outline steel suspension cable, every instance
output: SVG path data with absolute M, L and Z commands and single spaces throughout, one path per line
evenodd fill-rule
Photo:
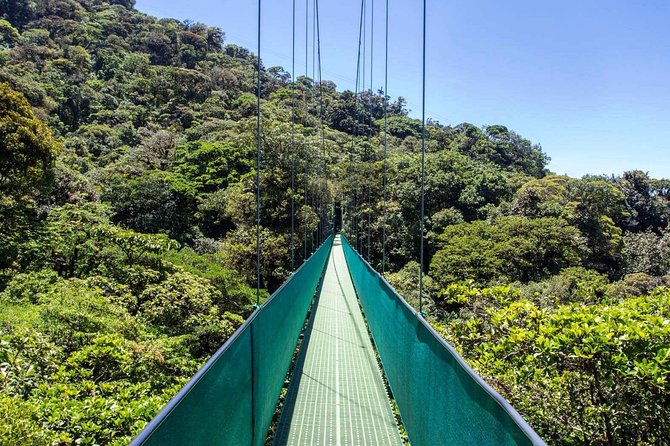
M 315 0 L 316 17 L 317 39 L 318 71 L 319 84 L 320 120 L 321 143 L 323 163 L 323 177 L 324 183 L 321 192 L 322 196 L 321 203 L 321 233 L 320 235 L 321 241 L 325 240 L 325 220 L 324 205 L 326 200 L 327 184 L 327 168 L 325 142 L 324 124 L 323 91 L 322 67 L 320 36 L 319 0 Z
M 256 309 L 260 309 L 260 296 L 261 276 L 260 255 L 261 251 L 260 244 L 260 179 L 261 157 L 261 14 L 262 0 L 258 0 L 258 4 L 257 65 L 257 153 L 256 176 L 256 274 L 257 278 L 256 297 Z M 251 430 L 252 443 L 255 443 L 255 407 L 256 403 L 255 386 L 255 368 L 253 359 L 255 346 L 253 326 L 250 331 L 251 357 Z
M 304 231 L 304 255 L 303 260 L 307 260 L 307 212 L 308 182 L 308 173 L 309 175 L 308 167 L 309 163 L 308 150 L 308 143 L 307 138 L 304 138 L 304 161 L 305 165 L 304 174 L 304 198 L 303 215 L 304 219 L 303 223 Z M 305 0 L 305 76 L 307 79 L 308 73 L 308 56 L 309 22 L 309 0 Z M 306 90 L 303 97 L 305 109 L 305 121 L 307 114 L 307 94 Z
M 357 60 L 357 67 L 355 87 L 354 104 L 355 113 L 354 130 L 352 137 L 350 161 L 350 165 L 352 170 L 352 176 L 355 180 L 354 187 L 351 187 L 352 194 L 354 197 L 354 211 L 351 213 L 352 229 L 355 233 L 355 241 L 356 249 L 358 249 L 358 238 L 357 201 L 357 191 L 358 181 L 356 175 L 357 171 L 353 164 L 353 159 L 355 152 L 355 142 L 358 135 L 359 120 L 358 103 L 358 98 L 360 78 L 361 60 L 361 49 L 363 30 L 364 8 L 364 0 L 361 0 L 361 5 L 359 25 L 358 51 Z
M 315 90 L 316 68 L 315 70 L 316 62 L 316 0 L 313 0 L 313 8 L 312 15 L 313 13 L 312 26 L 312 90 L 311 94 L 312 104 L 315 110 Z M 318 191 L 313 189 L 310 196 L 311 200 L 311 204 L 313 208 L 318 208 Z M 311 253 L 315 252 L 315 239 L 318 234 L 318 219 L 317 221 L 317 228 L 316 233 L 312 230 L 311 237 Z
M 291 71 L 292 75 L 291 94 L 291 110 L 292 114 L 291 119 L 291 236 L 290 240 L 291 248 L 291 272 L 295 272 L 295 184 L 295 79 L 295 65 L 296 21 L 296 0 L 292 0 L 292 67 Z
M 383 218 L 382 241 L 382 261 L 381 272 L 382 276 L 385 276 L 386 257 L 386 236 L 387 214 L 387 171 L 388 135 L 388 54 L 389 18 L 389 1 L 386 0 L 385 17 L 385 70 L 384 93 L 384 138 L 383 171 Z
M 366 90 L 366 76 L 367 72 L 366 67 L 367 55 L 366 57 L 367 47 L 367 4 L 366 0 L 363 0 L 363 43 L 362 66 L 361 93 L 361 103 L 363 107 L 363 117 L 358 116 L 358 125 L 363 135 L 365 134 L 363 126 L 365 122 L 365 102 L 363 101 Z M 363 255 L 364 240 L 363 235 L 359 233 L 357 250 Z M 364 176 L 361 178 L 361 185 L 363 190 L 361 192 L 361 202 L 360 207 L 363 208 L 364 196 L 365 180 Z M 360 172 L 364 175 L 363 154 L 361 154 L 361 161 Z M 359 220 L 358 225 L 360 226 L 361 222 Z
M 257 154 L 256 177 L 256 267 L 257 277 L 256 306 L 260 305 L 261 268 L 260 265 L 260 254 L 261 250 L 260 245 L 260 180 L 261 158 L 261 4 L 262 0 L 258 0 L 258 30 L 257 69 Z
M 364 11 L 363 34 L 362 79 L 361 98 L 361 102 L 364 108 L 364 113 L 361 119 L 361 129 L 364 136 L 367 132 L 364 131 L 365 117 L 365 106 L 364 95 L 366 91 L 366 78 L 367 72 L 366 68 L 367 56 L 366 57 L 367 49 L 367 1 L 364 0 Z M 363 208 L 365 187 L 366 180 L 365 175 L 364 163 L 361 161 L 361 172 L 363 175 L 361 183 L 362 188 L 361 195 L 362 195 L 361 202 L 361 208 Z M 360 251 L 362 255 L 366 255 L 363 251 L 364 241 L 363 243 L 364 237 L 363 234 L 360 241 Z M 360 154 L 362 155 L 361 159 L 363 160 L 364 154 Z M 367 149 L 365 155 L 367 154 Z
M 422 314 L 423 294 L 424 257 L 424 230 L 425 208 L 425 154 L 426 132 L 425 106 L 426 100 L 426 0 L 423 0 L 423 36 L 422 59 L 422 141 L 421 164 L 421 183 L 420 216 L 420 266 L 419 289 L 419 313 Z
M 372 136 L 372 103 L 374 91 L 373 79 L 374 55 L 374 0 L 371 0 L 371 20 L 370 43 L 370 93 L 369 97 L 370 115 L 368 137 L 368 151 L 370 151 Z M 371 191 L 371 175 L 368 175 L 368 207 L 367 224 L 368 228 L 367 241 L 367 258 L 368 262 L 371 262 L 371 216 L 372 212 Z M 369 167 L 374 155 L 369 153 L 368 158 Z

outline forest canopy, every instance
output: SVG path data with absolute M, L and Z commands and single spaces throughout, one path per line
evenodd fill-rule
M 347 237 L 381 271 L 382 233 L 386 233 L 385 271 L 390 282 L 412 303 L 417 303 L 420 211 L 421 122 L 408 115 L 403 97 L 391 98 L 380 92 L 339 91 L 334 83 L 296 76 L 295 140 L 292 145 L 292 78 L 282 67 L 265 67 L 251 51 L 227 42 L 223 30 L 200 23 L 151 17 L 134 9 L 134 0 L 0 0 L 0 444 L 127 444 L 250 314 L 255 297 L 256 68 L 262 66 L 261 262 L 263 298 L 279 287 L 332 223 L 333 208 L 342 209 Z M 670 438 L 670 231 L 670 182 L 635 169 L 613 176 L 571 178 L 548 171 L 549 156 L 534 143 L 501 124 L 444 126 L 430 121 L 426 132 L 425 265 L 426 317 L 491 385 L 512 403 L 537 432 L 551 444 L 660 444 Z M 386 203 L 382 184 L 384 141 L 388 141 Z M 291 226 L 297 263 L 291 262 Z M 390 114 L 385 134 L 384 109 Z

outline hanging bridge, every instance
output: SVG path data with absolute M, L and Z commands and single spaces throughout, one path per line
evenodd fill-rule
M 403 445 L 391 402 L 392 396 L 411 445 L 540 445 L 544 443 L 513 408 L 466 365 L 454 350 L 430 326 L 350 245 L 344 235 L 330 236 L 286 283 L 255 311 L 241 327 L 134 441 L 132 445 L 265 445 L 301 334 L 302 340 L 278 422 L 275 420 L 273 445 Z M 389 395 L 383 376 L 388 380 Z
M 388 100 L 384 100 L 384 143 L 382 276 L 348 242 L 344 234 L 328 234 L 338 217 L 328 215 L 328 193 L 323 187 L 311 192 L 312 202 L 318 208 L 319 228 L 310 236 L 304 224 L 304 262 L 270 298 L 260 304 L 261 272 L 260 232 L 261 222 L 261 63 L 257 68 L 256 259 L 257 276 L 257 306 L 247 320 L 133 441 L 130 446 L 189 445 L 261 446 L 266 445 L 402 445 L 408 443 L 414 446 L 466 445 L 544 445 L 543 441 L 513 408 L 463 361 L 453 348 L 427 323 L 422 314 L 424 255 L 425 112 L 426 0 L 423 4 L 423 123 L 421 171 L 419 309 L 415 311 L 383 278 L 386 255 L 387 118 Z M 308 70 L 309 2 L 313 1 L 313 79 L 318 56 L 319 114 L 324 163 L 322 184 L 327 184 L 324 141 L 319 18 L 319 0 L 305 0 L 305 76 Z M 295 264 L 295 227 L 296 209 L 295 72 L 296 0 L 293 0 L 292 126 L 291 139 L 291 266 Z M 366 0 L 361 1 L 355 100 L 365 90 Z M 365 191 L 353 193 L 344 211 L 347 215 L 346 231 L 354 237 L 362 253 L 361 217 L 351 209 L 364 204 Z M 305 143 L 304 158 L 304 220 L 307 215 L 310 164 Z M 388 91 L 388 4 L 386 0 L 386 60 L 384 94 Z M 371 137 L 358 132 L 361 123 L 358 116 L 349 154 L 350 169 L 357 137 Z M 371 213 L 367 211 L 367 259 L 371 254 Z M 258 58 L 261 50 L 261 0 L 258 0 Z M 370 54 L 374 47 L 374 0 L 371 9 Z M 307 259 L 307 248 L 323 242 Z M 370 184 L 367 185 L 367 209 L 371 208 Z M 370 60 L 370 88 L 372 92 L 372 53 Z

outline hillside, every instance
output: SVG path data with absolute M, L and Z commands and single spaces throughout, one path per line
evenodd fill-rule
M 256 57 L 248 50 L 226 42 L 224 31 L 204 24 L 154 18 L 135 10 L 133 0 L 0 0 L 0 390 L 0 444 L 127 444 L 249 315 L 255 296 L 255 243 Z M 670 435 L 670 233 L 670 182 L 633 170 L 614 177 L 588 176 L 578 179 L 551 174 L 542 148 L 502 125 L 445 125 L 429 123 L 426 162 L 427 317 L 489 383 L 510 401 L 549 444 L 663 444 Z M 296 78 L 295 145 L 291 137 L 291 75 L 279 67 L 262 67 L 262 283 L 264 297 L 277 288 L 291 273 L 291 169 L 295 160 L 295 258 L 313 250 L 322 216 L 341 205 L 348 236 L 379 270 L 382 258 L 382 231 L 386 225 L 388 279 L 409 301 L 416 304 L 418 272 L 421 122 L 408 117 L 403 98 L 391 99 L 378 93 L 339 91 L 333 82 Z M 388 100 L 388 200 L 384 207 L 382 183 L 385 104 Z

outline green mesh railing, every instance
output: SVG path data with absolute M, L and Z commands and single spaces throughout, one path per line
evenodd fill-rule
M 461 445 L 544 445 L 543 441 L 509 404 L 477 375 L 463 360 L 401 296 L 363 259 L 357 254 L 343 235 L 342 243 L 352 279 L 405 427 L 412 446 Z
M 243 325 L 215 354 L 205 365 L 131 444 L 132 446 L 149 445 L 263 445 L 292 359 L 303 324 L 328 258 L 332 243 L 332 235 L 260 308 L 255 311 Z

